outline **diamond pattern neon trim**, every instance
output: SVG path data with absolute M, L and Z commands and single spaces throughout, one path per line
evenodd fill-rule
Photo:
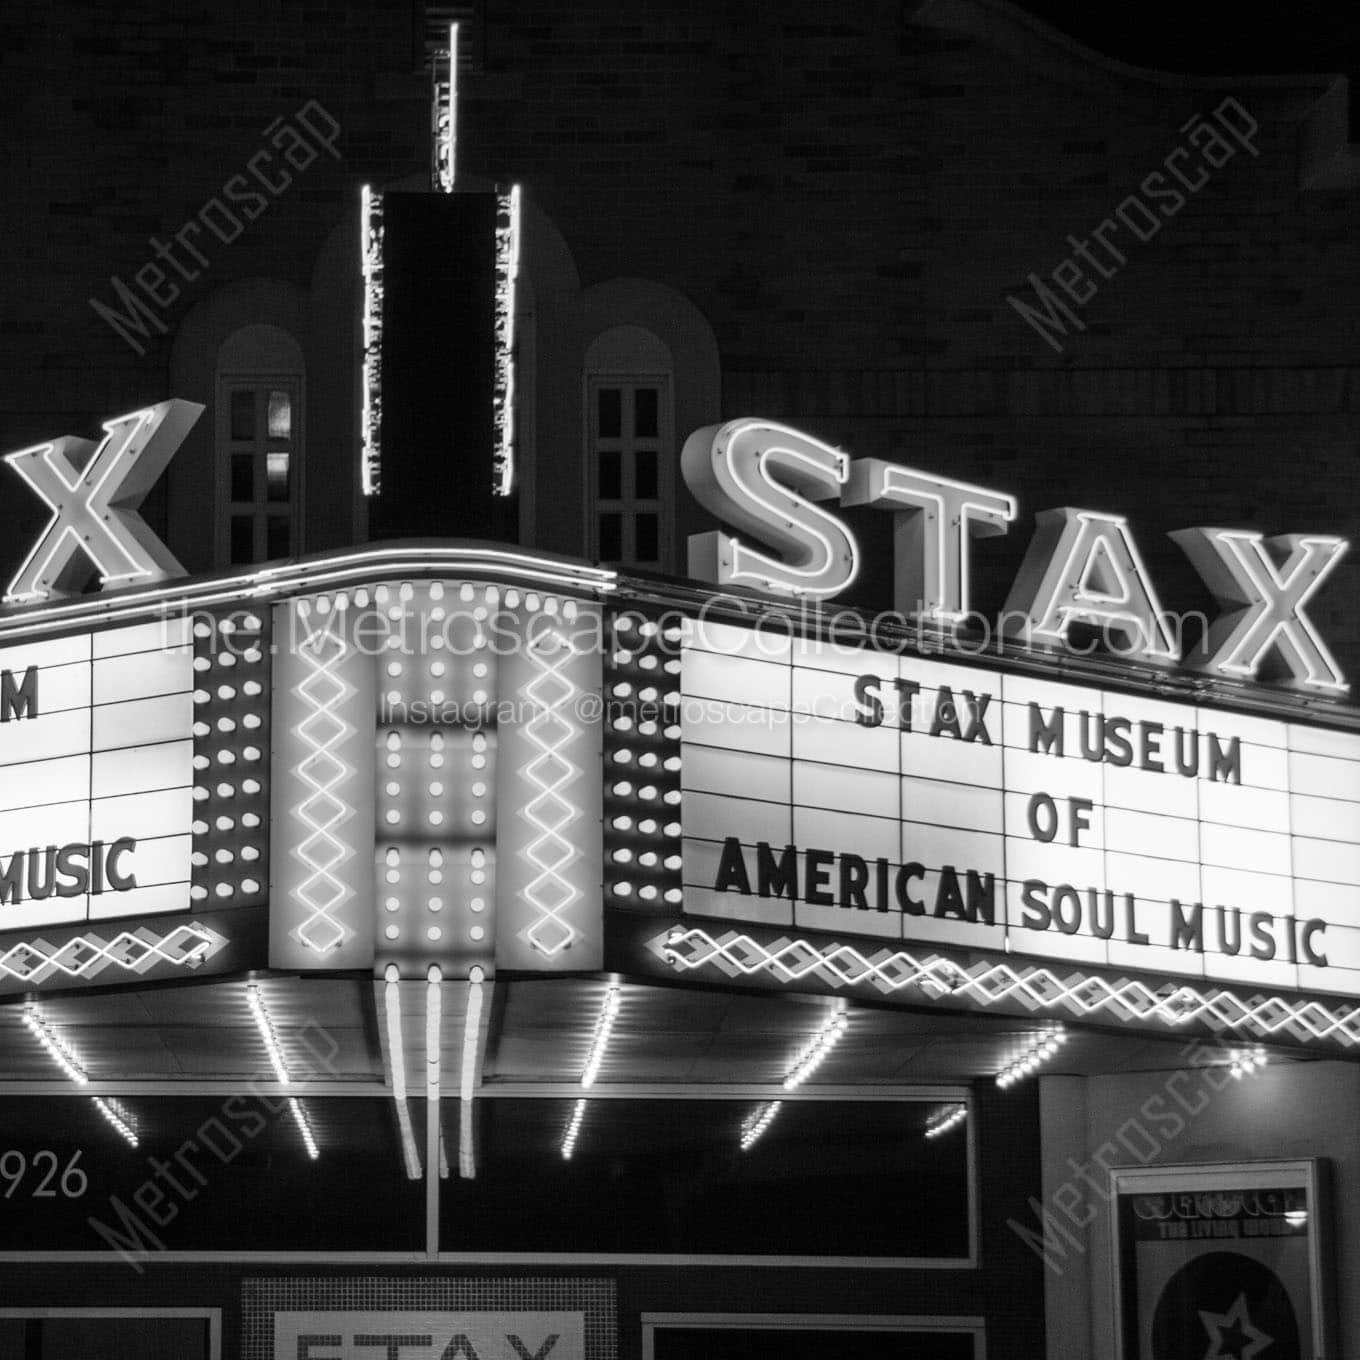
M 1135 1022 L 1155 1021 L 1174 1027 L 1196 1020 L 1227 1029 L 1250 1029 L 1262 1037 L 1285 1036 L 1299 1040 L 1327 1040 L 1346 1046 L 1360 1046 L 1360 1009 L 1257 994 L 1248 1002 L 1212 986 L 1204 990 L 1170 982 L 1163 993 L 1135 979 L 1109 979 L 1076 972 L 1062 976 L 1043 966 L 979 961 L 966 968 L 943 956 L 885 948 L 867 953 L 845 943 L 822 947 L 801 939 L 782 938 L 767 946 L 735 930 L 716 937 L 701 929 L 678 926 L 650 941 L 649 947 L 680 973 L 713 966 L 730 978 L 766 973 L 783 982 L 815 981 L 837 987 L 867 983 L 888 996 L 916 986 L 932 997 L 950 996 L 988 1006 L 1017 1001 L 1031 1011 L 1063 1008 L 1080 1017 L 1097 1015 Z
M 141 975 L 160 963 L 194 970 L 228 944 L 225 937 L 204 924 L 192 922 L 178 925 L 163 936 L 149 926 L 122 932 L 109 939 L 92 932 L 72 938 L 57 946 L 41 938 L 23 941 L 0 953 L 0 978 L 11 977 L 37 986 L 58 972 L 69 979 L 90 980 L 110 967 Z
M 565 916 L 581 897 L 583 892 L 563 873 L 581 854 L 566 832 L 582 814 L 565 793 L 581 771 L 564 753 L 579 731 L 566 715 L 580 690 L 562 671 L 575 658 L 571 647 L 557 635 L 547 634 L 526 648 L 528 659 L 538 673 L 522 690 L 534 711 L 523 733 L 538 751 L 523 772 L 535 791 L 521 813 L 537 833 L 522 853 L 538 871 L 522 891 L 537 915 L 523 933 L 532 947 L 551 959 L 582 936 Z
M 307 753 L 295 769 L 308 791 L 291 811 L 308 832 L 291 853 L 309 871 L 294 893 L 310 913 L 291 933 L 298 942 L 322 955 L 339 948 L 356 932 L 334 913 L 349 896 L 349 889 L 334 872 L 354 855 L 354 848 L 336 834 L 336 829 L 353 816 L 355 811 L 334 792 L 354 771 L 336 752 L 354 729 L 338 712 L 340 705 L 356 691 L 335 669 L 347 652 L 346 643 L 334 627 L 312 628 L 298 651 L 309 672 L 294 690 L 311 710 L 293 729 Z

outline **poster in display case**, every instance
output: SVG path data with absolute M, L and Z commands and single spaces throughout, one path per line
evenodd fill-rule
M 1115 1318 L 1123 1360 L 1330 1360 L 1324 1272 L 1327 1213 L 1322 1164 L 1316 1159 L 1140 1168 L 1113 1172 Z

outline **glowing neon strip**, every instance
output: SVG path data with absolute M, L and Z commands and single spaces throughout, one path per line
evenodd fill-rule
M 1031 1041 L 1023 1054 L 1005 1067 L 996 1077 L 997 1086 L 1004 1089 L 1030 1075 L 1044 1063 L 1054 1056 L 1069 1037 L 1060 1023 L 1055 1029 Z
M 125 1140 L 133 1148 L 139 1147 L 139 1137 L 126 1116 L 126 1111 L 119 1105 L 102 1097 L 93 1097 L 93 1103 L 105 1119 Z
M 477 1083 L 481 1020 L 485 1002 L 484 974 L 480 967 L 470 968 L 461 1060 L 459 1091 L 460 1106 L 459 1157 L 460 1176 L 465 1179 L 476 1179 L 473 1113 L 473 1098 Z
M 404 1163 L 408 1179 L 419 1180 L 423 1174 L 410 1113 L 406 1080 L 404 1045 L 401 1022 L 399 974 L 396 965 L 392 963 L 386 970 L 384 992 L 384 1013 L 393 1097 L 400 1133 Z
M 1232 1077 L 1239 1080 L 1246 1075 L 1254 1075 L 1268 1064 L 1268 1055 L 1260 1045 L 1248 1050 L 1231 1049 L 1229 1056 L 1229 1070 Z
M 783 1102 L 779 1100 L 773 1100 L 756 1107 L 743 1121 L 740 1134 L 740 1147 L 743 1152 L 748 1151 L 763 1135 L 774 1121 L 782 1108 Z
M 178 581 L 175 586 L 121 591 L 43 607 L 25 607 L 0 616 L 0 637 L 35 635 L 81 624 L 104 624 L 142 618 L 166 620 L 166 609 L 190 609 L 320 591 L 356 581 L 372 582 L 375 571 L 396 578 L 439 573 L 449 568 L 604 594 L 618 589 L 618 573 L 609 569 L 586 566 L 527 553 L 483 547 L 430 545 L 414 549 L 389 546 L 345 552 L 307 563 L 277 563 L 249 573 L 216 577 L 196 582 Z
M 589 1101 L 583 1097 L 576 1101 L 561 1147 L 561 1155 L 564 1160 L 571 1160 Z
M 924 1133 L 926 1139 L 933 1139 L 941 1136 L 967 1119 L 967 1105 L 958 1104 L 935 1113 L 928 1121 Z
M 495 454 L 493 462 L 493 494 L 499 497 L 510 496 L 514 484 L 515 458 L 514 406 L 516 377 L 515 362 L 515 334 L 517 283 L 519 267 L 521 206 L 519 185 L 513 185 L 508 194 L 499 194 L 496 235 L 496 283 L 495 306 L 496 372 L 494 399 Z
M 436 187 L 443 193 L 453 193 L 456 180 L 459 23 L 452 23 L 449 32 L 447 79 L 441 83 L 436 73 L 434 96 L 434 121 L 436 165 Z
M 360 422 L 362 491 L 365 496 L 377 495 L 381 487 L 382 349 L 383 319 L 383 244 L 384 240 L 382 196 L 364 184 L 360 196 L 360 245 L 363 288 L 361 406 Z
M 823 1024 L 799 1056 L 783 1081 L 784 1090 L 796 1089 L 809 1079 L 822 1064 L 843 1037 L 848 1025 L 848 1017 L 842 1005 L 831 1018 Z
M 431 965 L 427 974 L 426 999 L 426 1091 L 428 1099 L 438 1102 L 442 1093 L 441 1049 L 442 1037 L 442 971 L 438 965 Z
M 701 929 L 677 927 L 653 940 L 649 946 L 679 973 L 713 966 L 729 977 L 750 977 L 764 972 L 782 982 L 813 980 L 837 987 L 867 984 L 888 996 L 916 986 L 933 998 L 947 996 L 991 1006 L 1016 1000 L 1032 1010 L 1062 1007 L 1083 1018 L 1104 1011 L 1122 1020 L 1155 1020 L 1172 1027 L 1200 1020 L 1227 1028 L 1253 1027 L 1265 1037 L 1286 1033 L 1302 1040 L 1330 1040 L 1349 1046 L 1360 1045 L 1360 1008 L 1332 1009 L 1316 1001 L 1292 1002 L 1277 996 L 1259 996 L 1249 1003 L 1219 989 L 1198 990 L 1185 984 L 1171 986 L 1164 995 L 1138 980 L 1111 981 L 1079 972 L 1060 977 L 1049 968 L 979 961 L 966 968 L 939 955 L 919 956 L 889 947 L 868 953 L 844 944 L 822 947 L 801 939 L 782 939 L 768 947 L 735 930 L 716 937 Z
M 271 1017 L 258 984 L 250 983 L 247 987 L 247 1002 L 279 1084 L 286 1086 L 291 1084 L 291 1079 Z
M 82 1086 L 89 1084 L 89 1076 L 78 1056 L 68 1043 L 41 1014 L 35 1004 L 25 1003 L 22 1013 L 22 1021 L 67 1078 L 75 1085 Z M 93 1103 L 105 1120 L 135 1149 L 140 1141 L 120 1106 L 102 1097 L 93 1097 Z
M 310 913 L 290 933 L 301 945 L 323 956 L 341 947 L 356 932 L 335 914 L 351 892 L 334 871 L 353 856 L 353 848 L 336 834 L 337 828 L 352 818 L 355 811 L 338 793 L 355 772 L 338 752 L 355 729 L 341 714 L 341 705 L 356 691 L 335 669 L 349 650 L 335 628 L 320 626 L 311 629 L 296 653 L 308 672 L 294 690 L 309 710 L 292 730 L 306 753 L 293 771 L 308 791 L 290 811 L 307 832 L 291 853 L 309 871 L 292 893 Z
M 526 650 L 529 662 L 539 673 L 522 690 L 534 713 L 524 725 L 523 735 L 539 752 L 524 769 L 524 778 L 537 790 L 520 813 L 536 832 L 522 853 L 538 872 L 523 889 L 523 895 L 538 914 L 523 934 L 533 948 L 552 959 L 582 935 L 565 917 L 583 893 L 563 872 L 581 856 L 576 838 L 565 833 L 583 815 L 564 793 L 582 771 L 564 753 L 580 732 L 568 716 L 580 691 L 564 672 L 576 655 L 566 640 L 547 632 Z
M 310 1159 L 314 1161 L 319 1158 L 319 1151 L 309 1122 L 302 1105 L 296 1097 L 288 1097 L 290 1111 L 299 1130 Z
M 597 1021 L 591 1047 L 581 1079 L 581 1086 L 590 1088 L 596 1080 L 607 1050 L 621 1004 L 621 989 L 617 986 L 610 986 Z
M 25 1025 L 68 1079 L 77 1085 L 86 1085 L 89 1079 L 88 1075 L 75 1052 L 42 1016 L 35 1005 L 28 1003 L 23 1007 L 22 1020 Z
M 195 969 L 227 945 L 227 939 L 205 925 L 196 922 L 177 926 L 161 937 L 150 927 L 140 927 L 134 932 L 123 931 L 108 941 L 95 933 L 77 936 L 56 947 L 41 939 L 22 941 L 0 954 L 0 977 L 9 976 L 34 986 L 59 972 L 72 979 L 89 980 L 111 966 L 141 975 L 159 964 Z

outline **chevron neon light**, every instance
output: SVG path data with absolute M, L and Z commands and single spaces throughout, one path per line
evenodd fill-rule
M 1275 995 L 1257 995 L 1247 1002 L 1221 989 L 1168 984 L 1159 991 L 1138 979 L 1108 979 L 1079 972 L 1061 975 L 1044 966 L 1022 966 L 978 960 L 966 968 L 945 957 L 888 948 L 867 952 L 846 944 L 822 946 L 800 939 L 781 938 L 769 947 L 736 930 L 716 936 L 697 928 L 676 927 L 652 940 L 650 947 L 678 973 L 712 966 L 726 977 L 749 977 L 764 973 L 781 982 L 815 981 L 834 987 L 867 985 L 888 996 L 916 986 L 932 999 L 947 997 L 982 1005 L 1019 1004 L 1032 1011 L 1063 1008 L 1080 1018 L 1100 1013 L 1124 1021 L 1155 1021 L 1173 1028 L 1198 1021 L 1220 1029 L 1252 1029 L 1265 1038 L 1283 1034 L 1302 1041 L 1325 1040 L 1347 1047 L 1360 1046 L 1360 1008 L 1343 1006 L 1333 1009 L 1317 1001 L 1290 1001 Z
M 353 849 L 335 833 L 355 812 L 337 792 L 353 774 L 353 768 L 338 752 L 354 728 L 341 714 L 341 705 L 356 691 L 337 670 L 349 649 L 329 614 L 330 626 L 312 627 L 297 652 L 308 672 L 294 690 L 310 710 L 292 730 L 306 753 L 296 767 L 296 775 L 307 787 L 306 795 L 289 811 L 307 832 L 292 853 L 309 871 L 293 892 L 309 913 L 292 931 L 294 939 L 322 956 L 341 947 L 355 932 L 336 912 L 351 892 L 335 871 L 353 855 Z
M 568 831 L 583 814 L 565 793 L 581 770 L 564 753 L 580 730 L 568 715 L 580 690 L 564 672 L 575 655 L 567 641 L 552 632 L 537 638 L 527 649 L 527 658 L 537 673 L 522 691 L 534 711 L 522 730 L 526 738 L 538 751 L 523 772 L 536 791 L 521 812 L 536 833 L 522 853 L 538 871 L 522 891 L 537 915 L 523 933 L 533 948 L 550 958 L 568 948 L 581 934 L 566 917 L 583 892 L 563 872 L 580 857 L 580 851 Z
M 56 972 L 73 979 L 90 980 L 111 967 L 140 976 L 159 964 L 195 969 L 227 945 L 227 939 L 208 926 L 196 922 L 178 925 L 163 935 L 150 926 L 122 932 L 108 939 L 94 932 L 73 937 L 56 946 L 41 938 L 23 941 L 0 953 L 0 977 L 9 976 L 36 987 Z

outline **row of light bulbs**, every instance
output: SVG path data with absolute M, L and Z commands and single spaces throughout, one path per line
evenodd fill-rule
M 996 1077 L 996 1086 L 1005 1089 L 1031 1075 L 1041 1066 L 1052 1058 L 1067 1041 L 1068 1035 L 1062 1024 L 1057 1024 L 1050 1030 L 1032 1040 L 1024 1052 L 1004 1068 Z
M 1228 1054 L 1230 1075 L 1235 1079 L 1240 1080 L 1245 1076 L 1254 1075 L 1268 1064 L 1268 1056 L 1263 1046 L 1257 1045 L 1250 1049 L 1231 1049 Z

